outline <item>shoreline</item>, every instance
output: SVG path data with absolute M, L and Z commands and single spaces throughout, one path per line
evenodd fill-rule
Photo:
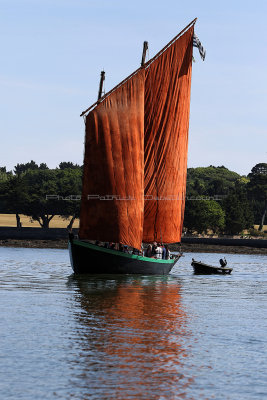
M 181 249 L 183 253 L 212 253 L 235 254 L 250 254 L 267 255 L 267 248 L 261 248 L 242 246 L 226 246 L 220 245 L 200 244 L 196 244 L 183 243 Z M 4 240 L 0 240 L 0 247 L 28 248 L 53 249 L 68 249 L 68 239 L 48 240 L 24 240 L 6 239 Z M 170 251 L 179 251 L 180 247 L 177 245 L 169 245 Z

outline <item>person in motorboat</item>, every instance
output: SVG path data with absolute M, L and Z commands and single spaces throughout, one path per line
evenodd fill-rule
M 222 268 L 224 268 L 227 264 L 227 262 L 224 256 L 224 259 L 220 259 L 219 261 Z

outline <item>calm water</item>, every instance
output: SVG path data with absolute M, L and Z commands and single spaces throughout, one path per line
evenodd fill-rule
M 0 325 L 0 398 L 5 400 L 82 399 L 160 400 L 167 399 L 240 399 L 244 400 L 267 399 L 267 256 L 227 255 L 227 261 L 234 269 L 231 276 L 194 276 L 190 264 L 192 256 L 196 259 L 216 264 L 220 254 L 186 254 L 168 277 L 104 276 L 74 278 L 69 263 L 68 254 L 66 250 L 0 248 Z

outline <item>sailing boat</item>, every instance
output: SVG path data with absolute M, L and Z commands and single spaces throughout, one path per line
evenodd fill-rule
M 93 244 L 91 241 L 120 243 L 136 249 L 141 249 L 142 242 L 147 243 L 155 242 L 176 243 L 181 240 L 185 200 L 189 119 L 193 42 L 195 19 L 154 57 L 146 63 L 142 62 L 137 70 L 81 114 L 85 120 L 85 143 L 83 185 L 80 217 L 79 240 L 70 236 L 69 246 L 71 263 L 75 273 L 96 273 L 164 274 L 168 274 L 180 256 L 168 260 L 156 259 L 127 253 Z

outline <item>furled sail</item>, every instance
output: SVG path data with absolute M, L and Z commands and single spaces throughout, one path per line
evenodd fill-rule
M 144 191 L 144 89 L 145 73 L 144 69 L 140 69 L 137 73 L 116 89 L 90 112 L 86 117 L 86 127 L 84 164 L 83 187 L 81 207 L 79 235 L 81 239 L 93 239 L 104 241 L 120 242 L 137 248 L 141 247 L 143 229 Z
M 155 240 L 167 243 L 179 242 L 181 238 L 185 200 L 187 163 L 188 136 L 189 120 L 192 55 L 192 39 L 195 27 L 191 27 L 154 60 L 146 66 L 145 89 L 145 198 L 143 242 L 150 242 Z

